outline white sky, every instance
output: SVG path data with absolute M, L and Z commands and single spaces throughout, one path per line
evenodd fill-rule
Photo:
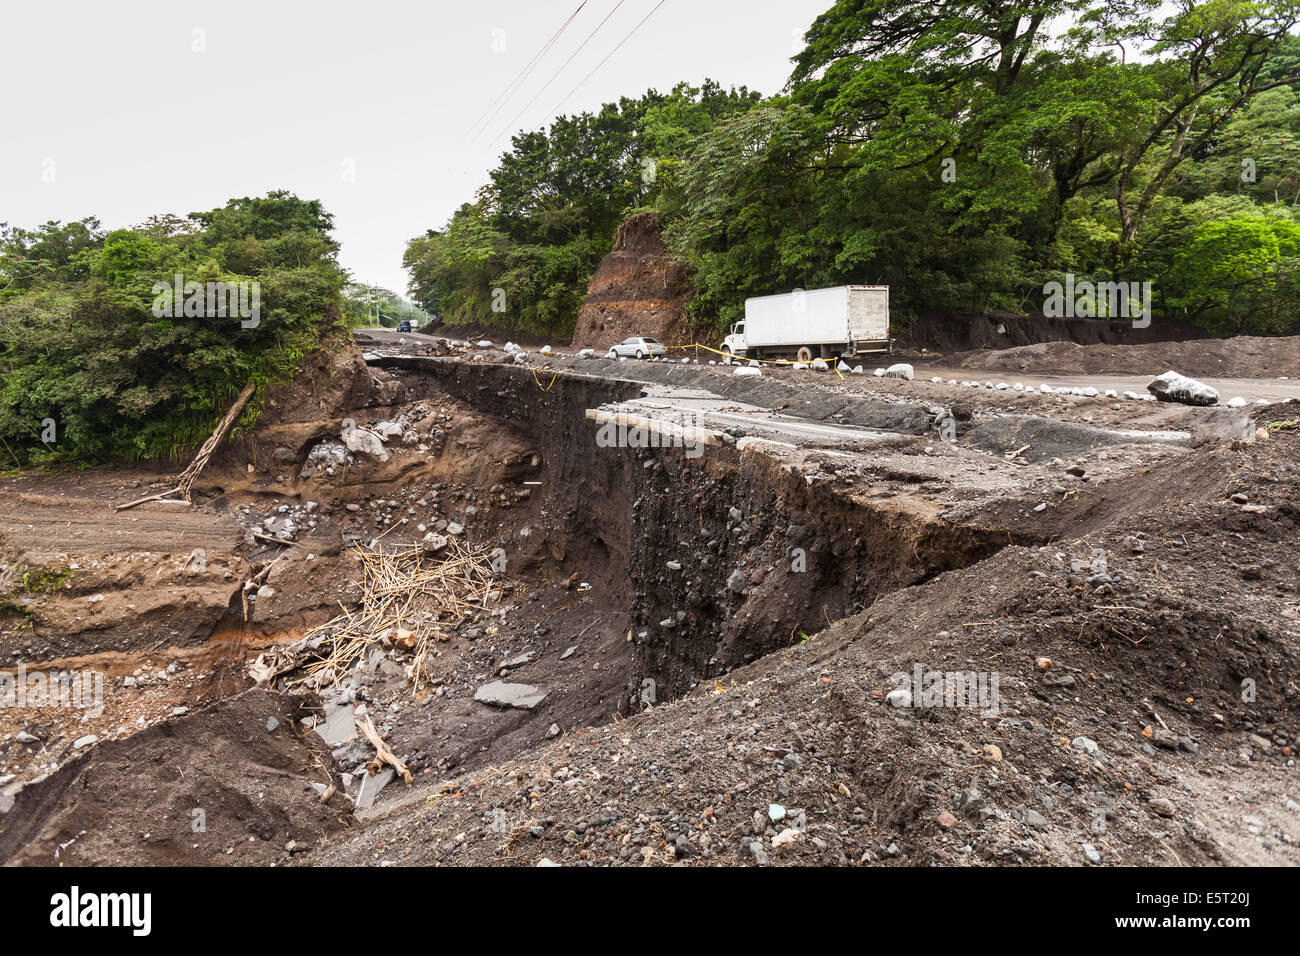
M 469 200 L 509 141 L 505 128 L 619 0 L 591 0 L 479 139 L 469 144 L 469 129 L 582 0 L 372 0 L 368 4 L 335 0 L 220 0 L 92 0 L 85 2 L 6 3 L 0 34 L 0 62 L 5 64 L 4 112 L 0 122 L 0 221 L 23 226 L 95 215 L 109 228 L 135 225 L 155 213 L 185 214 L 222 205 L 227 199 L 285 188 L 305 198 L 320 198 L 335 217 L 342 263 L 357 278 L 405 293 L 406 278 L 399 262 L 407 239 L 444 223 L 459 203 Z M 573 114 L 616 99 L 707 77 L 771 94 L 785 84 L 800 35 L 832 0 L 669 0 L 559 111 Z M 516 129 L 546 125 L 569 92 L 659 1 L 625 0 L 622 6 L 516 124 Z

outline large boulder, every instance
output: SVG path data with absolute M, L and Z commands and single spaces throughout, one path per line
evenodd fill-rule
M 343 420 L 340 438 L 345 447 L 352 452 L 360 454 L 365 454 L 386 462 L 390 456 L 381 437 L 373 431 L 357 426 L 351 418 Z
M 1210 406 L 1218 403 L 1219 397 L 1217 390 L 1209 386 L 1171 370 L 1155 378 L 1146 388 L 1161 402 L 1174 402 L 1197 406 Z
M 884 377 L 888 377 L 909 380 L 914 380 L 915 374 L 912 364 L 900 363 L 891 366 L 883 373 Z

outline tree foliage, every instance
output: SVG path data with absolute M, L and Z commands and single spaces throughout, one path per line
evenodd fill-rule
M 290 373 L 339 319 L 338 302 L 344 276 L 336 261 L 337 245 L 331 237 L 332 221 L 320 204 L 275 191 L 264 197 L 232 200 L 223 207 L 185 217 L 156 217 L 141 226 L 104 233 L 96 219 L 46 224 L 34 230 L 0 228 L 0 436 L 13 456 L 144 457 L 178 454 L 183 447 L 206 436 L 248 380 L 261 387 L 242 423 L 252 422 L 269 383 Z M 257 324 L 236 316 L 160 314 L 158 284 L 171 288 L 178 273 L 186 283 L 259 283 Z M 55 442 L 43 441 L 46 421 L 53 419 Z
M 696 291 L 691 310 L 699 326 L 722 327 L 741 314 L 746 296 L 843 283 L 888 283 L 897 321 L 930 309 L 970 314 L 997 307 L 1025 311 L 1042 306 L 1044 284 L 1072 271 L 1080 280 L 1152 282 L 1158 314 L 1193 321 L 1219 333 L 1294 330 L 1298 311 L 1286 237 L 1300 201 L 1300 43 L 1295 0 L 966 0 L 838 0 L 809 29 L 785 91 L 766 99 L 709 84 L 629 101 L 519 137 L 475 203 L 461 207 L 446 228 L 411 242 L 406 260 L 417 295 L 434 294 L 458 317 L 563 334 L 571 331 L 591 272 L 608 249 L 617 222 L 638 207 L 658 210 L 673 253 L 689 265 Z M 508 312 L 492 314 L 492 291 L 505 290 Z M 657 171 L 650 185 L 637 176 L 647 158 Z

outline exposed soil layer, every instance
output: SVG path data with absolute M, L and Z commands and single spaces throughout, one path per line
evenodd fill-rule
M 572 342 L 573 348 L 593 348 L 601 352 L 630 336 L 647 336 L 675 345 L 685 333 L 685 307 L 692 293 L 686 268 L 672 259 L 662 239 L 653 213 L 641 213 L 631 217 L 618 227 L 614 247 L 594 273 L 577 320 Z

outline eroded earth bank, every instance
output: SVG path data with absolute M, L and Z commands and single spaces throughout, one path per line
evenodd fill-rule
M 840 864 L 1296 863 L 1300 813 L 1295 783 L 1300 429 L 1295 401 L 1221 410 L 781 369 L 750 377 L 706 362 L 635 363 L 454 345 L 413 336 L 341 344 L 273 394 L 255 430 L 224 445 L 186 505 L 152 501 L 118 512 L 115 506 L 163 489 L 181 464 L 1 478 L 0 670 L 26 681 L 101 675 L 95 706 L 0 707 L 0 858 L 9 864 Z M 379 761 L 368 726 L 400 765 Z

